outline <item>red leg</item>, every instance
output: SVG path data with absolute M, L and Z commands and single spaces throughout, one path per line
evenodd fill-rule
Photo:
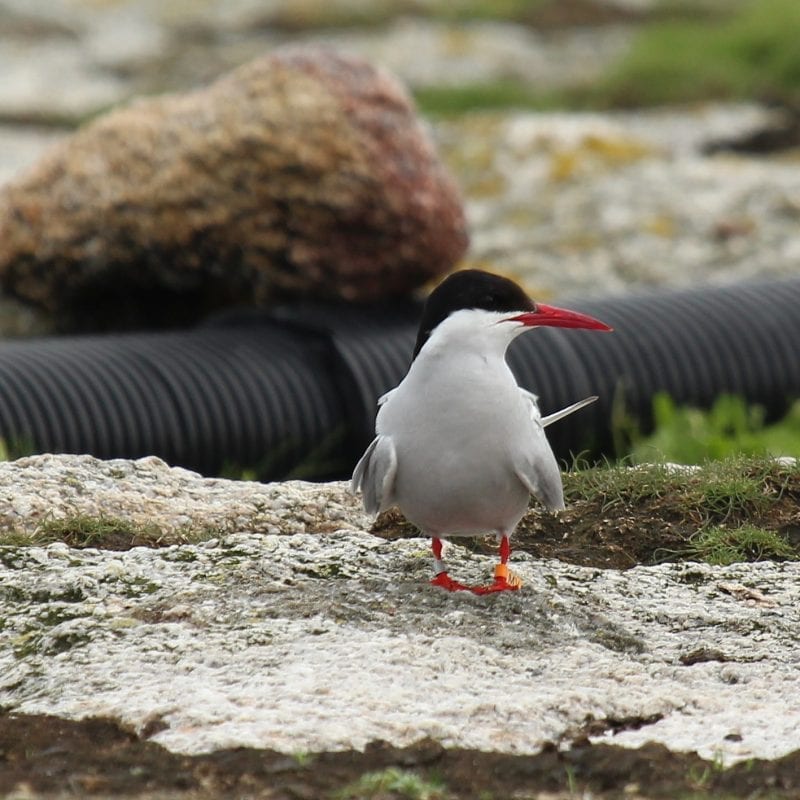
M 442 540 L 433 536 L 431 545 L 434 557 L 437 561 L 441 561 L 442 549 Z
M 500 562 L 495 568 L 495 573 L 494 582 L 487 586 L 475 587 L 471 590 L 477 594 L 484 594 L 493 593 L 501 591 L 518 590 L 522 584 L 521 579 L 515 574 L 508 569 L 507 564 L 511 551 L 510 544 L 508 536 L 504 535 L 501 539 L 500 548 Z
M 510 556 L 511 552 L 510 544 L 508 536 L 503 535 L 501 539 L 500 548 L 500 564 L 506 564 Z
M 466 590 L 470 588 L 452 579 L 448 574 L 444 563 L 442 559 L 442 542 L 438 537 L 432 537 L 432 550 L 434 557 L 434 567 L 435 577 L 431 581 L 432 585 L 439 586 L 450 591 L 455 591 Z

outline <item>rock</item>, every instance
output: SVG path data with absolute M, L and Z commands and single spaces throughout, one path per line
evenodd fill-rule
M 795 276 L 800 255 L 797 222 L 800 217 L 800 172 L 784 154 L 770 158 L 745 154 L 708 155 L 708 146 L 721 139 L 742 138 L 773 124 L 774 112 L 761 106 L 704 104 L 688 108 L 669 108 L 602 113 L 526 112 L 442 120 L 436 125 L 444 159 L 454 168 L 465 195 L 471 236 L 470 257 L 479 266 L 501 269 L 525 282 L 533 295 L 541 299 L 623 293 L 635 287 L 681 287 Z
M 0 533 L 12 531 L 21 536 L 32 535 L 44 521 L 80 517 L 122 519 L 134 526 L 157 530 L 161 542 L 179 542 L 185 530 L 222 532 L 240 530 L 269 534 L 282 533 L 287 534 L 338 529 L 362 530 L 370 523 L 360 504 L 343 483 L 317 484 L 295 481 L 268 484 L 220 479 L 207 479 L 192 471 L 170 466 L 155 456 L 134 460 L 117 459 L 105 461 L 86 455 L 43 454 L 0 463 L 0 523 Z
M 405 90 L 388 74 L 363 61 L 321 49 L 286 48 L 249 63 L 207 87 L 189 94 L 143 99 L 100 118 L 57 147 L 0 194 L 0 282 L 7 291 L 54 314 L 63 327 L 123 327 L 189 322 L 213 309 L 234 304 L 264 304 L 274 299 L 299 296 L 364 302 L 406 293 L 453 266 L 466 248 L 465 220 L 456 188 L 442 166 Z
M 519 593 L 486 597 L 447 593 L 428 585 L 430 562 L 426 540 L 385 541 L 365 532 L 366 519 L 342 484 L 258 484 L 206 479 L 154 459 L 102 462 L 85 456 L 35 456 L 0 466 L 0 498 L 18 501 L 18 529 L 30 531 L 50 504 L 54 515 L 106 512 L 169 526 L 182 514 L 218 526 L 201 543 L 115 552 L 52 546 L 0 546 L 0 692 L 5 713 L 48 713 L 74 719 L 110 715 L 128 729 L 155 732 L 151 739 L 176 752 L 196 753 L 240 746 L 268 747 L 288 753 L 362 747 L 378 738 L 399 746 L 430 736 L 445 745 L 511 753 L 533 753 L 550 743 L 590 739 L 634 748 L 650 740 L 726 763 L 753 758 L 774 758 L 797 748 L 797 632 L 800 621 L 800 562 L 712 566 L 688 563 L 605 571 L 514 554 L 514 567 L 526 581 Z M 493 559 L 454 544 L 447 556 L 454 574 L 472 582 L 489 576 Z M 271 534 L 258 518 L 259 513 L 277 527 Z

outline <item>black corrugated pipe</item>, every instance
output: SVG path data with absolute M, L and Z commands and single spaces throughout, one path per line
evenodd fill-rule
M 291 474 L 312 478 L 345 477 L 372 434 L 376 398 L 399 382 L 409 364 L 420 306 L 412 302 L 381 307 L 298 305 L 265 312 L 228 313 L 197 329 L 182 332 L 48 338 L 0 345 L 0 439 L 33 452 L 87 452 L 103 458 L 155 455 L 205 474 L 218 474 L 227 466 L 256 467 L 263 478 L 280 478 Z M 708 407 L 720 392 L 734 393 L 765 407 L 770 418 L 777 417 L 800 392 L 800 279 L 676 291 L 655 291 L 605 299 L 571 298 L 558 302 L 593 315 L 615 327 L 615 334 L 543 329 L 517 339 L 508 359 L 523 386 L 539 394 L 544 414 L 594 393 L 601 396 L 599 402 L 547 431 L 558 456 L 565 459 L 586 449 L 594 456 L 612 452 L 612 415 L 622 396 L 627 412 L 648 424 L 653 393 L 664 390 L 680 403 Z

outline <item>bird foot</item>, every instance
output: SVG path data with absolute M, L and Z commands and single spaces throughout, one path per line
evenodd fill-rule
M 473 593 L 480 595 L 494 593 L 502 591 L 514 591 L 519 589 L 523 583 L 522 579 L 515 573 L 509 569 L 505 563 L 496 564 L 494 576 L 494 582 L 487 586 L 481 586 L 472 588 Z
M 519 589 L 523 583 L 521 578 L 502 564 L 498 564 L 495 569 L 495 578 L 492 584 L 484 586 L 470 586 L 459 583 L 450 577 L 447 572 L 441 572 L 431 581 L 432 585 L 439 586 L 450 591 L 470 591 L 475 594 L 481 595 L 505 591 L 514 591 Z
M 489 594 L 504 591 L 517 591 L 521 586 L 523 582 L 516 577 L 518 576 L 512 576 L 517 579 L 515 583 L 504 577 L 496 577 L 493 583 L 489 585 L 471 587 L 469 590 L 478 595 Z
M 434 579 L 430 580 L 432 585 L 441 587 L 449 591 L 454 591 L 471 590 L 471 587 L 460 583 L 451 578 L 446 571 L 437 574 Z

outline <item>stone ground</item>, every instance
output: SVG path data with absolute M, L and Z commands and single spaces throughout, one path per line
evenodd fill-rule
M 772 786 L 782 798 L 800 790 L 797 689 L 800 562 L 767 562 L 716 567 L 684 561 L 612 569 L 600 547 L 585 566 L 538 556 L 542 536 L 520 535 L 512 565 L 525 582 L 518 592 L 486 597 L 431 588 L 428 542 L 417 538 L 387 539 L 387 528 L 370 533 L 368 519 L 343 484 L 256 484 L 210 479 L 150 459 L 104 462 L 84 456 L 36 456 L 0 465 L 0 493 L 16 497 L 17 507 L 1 521 L 9 545 L 0 546 L 0 791 L 52 792 L 68 786 L 70 792 L 205 797 L 231 786 L 245 797 L 323 797 L 359 779 L 363 772 L 391 766 L 445 781 L 440 797 L 535 796 L 532 792 L 585 789 L 588 796 L 663 796 L 666 791 L 720 788 L 746 798 L 755 786 Z M 166 546 L 132 546 L 135 537 L 109 537 L 106 548 L 22 544 L 49 519 L 130 518 L 136 496 L 140 518 L 164 529 L 161 544 L 202 529 L 206 540 Z M 446 556 L 455 578 L 482 583 L 490 577 L 494 557 L 454 544 Z M 626 534 L 631 551 L 651 522 L 642 518 Z

